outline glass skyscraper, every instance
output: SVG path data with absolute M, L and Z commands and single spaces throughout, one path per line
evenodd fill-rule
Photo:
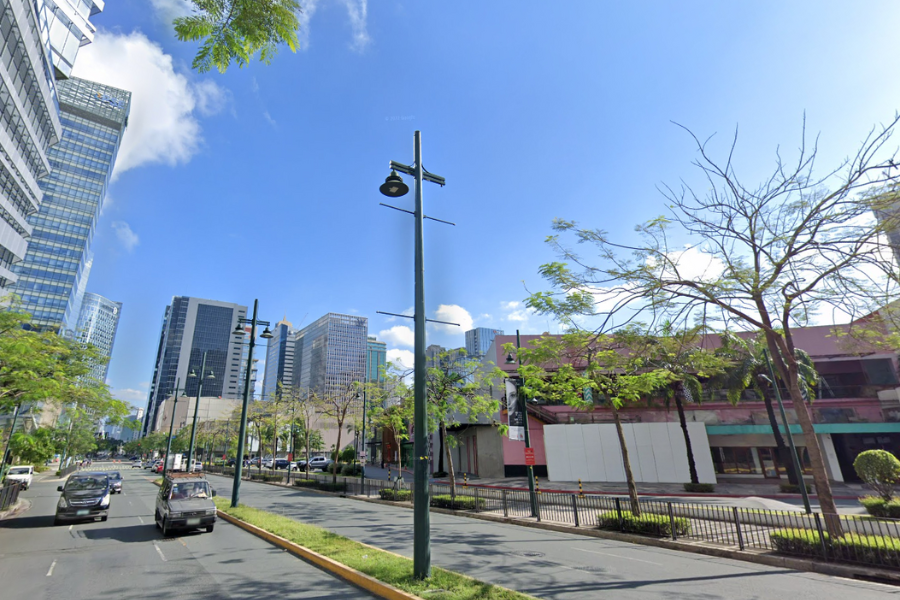
M 386 366 L 386 356 L 387 350 L 385 342 L 377 340 L 375 336 L 369 336 L 367 342 L 366 378 L 368 382 L 384 382 L 383 368 Z
M 262 393 L 263 399 L 271 399 L 277 391 L 279 382 L 285 386 L 293 385 L 294 342 L 291 338 L 295 333 L 290 322 L 285 318 L 274 326 L 271 331 L 273 336 L 267 343 L 265 366 Z
M 105 383 L 108 371 L 108 362 L 111 357 L 122 307 L 122 303 L 112 301 L 102 296 L 88 292 L 84 296 L 75 333 L 77 340 L 84 346 L 88 344 L 95 346 L 106 360 L 105 363 L 92 365 L 90 377 Z
M 104 10 L 104 0 L 39 0 L 46 23 L 47 34 L 45 40 L 50 46 L 52 62 L 58 79 L 70 78 L 77 53 L 80 47 L 91 43 L 96 29 L 88 19 Z
M 241 378 L 244 337 L 233 336 L 239 318 L 246 317 L 248 307 L 238 304 L 188 297 L 174 297 L 171 303 L 165 310 L 145 417 L 144 432 L 149 433 L 157 426 L 159 408 L 162 402 L 173 394 L 179 380 L 186 394 L 191 397 L 197 396 L 199 377 L 188 378 L 191 369 L 200 374 L 203 353 L 207 352 L 206 370 L 214 373 L 214 379 L 203 379 L 203 396 L 236 399 L 241 397 L 243 390 Z
M 329 313 L 298 332 L 294 338 L 294 365 L 293 369 L 294 385 L 315 390 L 321 393 L 328 393 L 339 389 L 349 383 L 365 381 L 368 322 L 367 317 Z
M 466 351 L 469 357 L 474 358 L 481 358 L 485 356 L 494 340 L 495 336 L 505 334 L 502 330 L 480 327 L 465 332 Z
M 27 219 L 32 231 L 24 261 L 12 267 L 19 279 L 12 290 L 22 298 L 22 309 L 32 314 L 32 324 L 35 328 L 54 331 L 76 328 L 82 298 L 92 262 L 90 247 L 130 109 L 130 92 L 75 78 L 57 82 L 63 130 L 62 140 L 48 152 L 52 172 L 38 184 L 45 195 L 38 211 Z

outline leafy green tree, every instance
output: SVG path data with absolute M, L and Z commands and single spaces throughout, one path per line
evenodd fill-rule
M 40 465 L 51 459 L 55 452 L 52 431 L 48 428 L 39 428 L 31 432 L 16 432 L 12 437 L 10 444 L 10 450 L 15 462 Z
M 192 63 L 193 68 L 204 73 L 215 67 L 223 74 L 233 61 L 240 67 L 247 65 L 257 54 L 263 63 L 269 64 L 280 45 L 286 44 L 294 53 L 298 46 L 297 34 L 300 24 L 297 14 L 301 9 L 299 0 L 192 0 L 194 14 L 174 19 L 175 35 L 182 41 L 200 41 L 200 47 Z
M 455 495 L 455 474 L 451 451 L 451 447 L 456 445 L 456 438 L 448 434 L 448 429 L 460 424 L 460 418 L 465 417 L 476 422 L 480 419 L 490 419 L 499 412 L 500 402 L 490 396 L 490 386 L 493 381 L 504 376 L 503 372 L 491 364 L 487 367 L 479 361 L 467 359 L 463 351 L 446 351 L 438 354 L 435 360 L 435 365 L 426 369 L 426 397 L 429 415 L 429 430 L 440 432 L 444 440 L 444 452 L 446 457 L 451 490 L 451 494 Z
M 900 460 L 888 451 L 882 450 L 868 450 L 859 454 L 854 461 L 853 466 L 858 476 L 877 492 L 885 502 L 890 502 L 893 496 L 894 487 L 900 482 Z
M 612 413 L 620 447 L 632 512 L 639 516 L 641 511 L 626 441 L 619 411 L 625 403 L 635 403 L 649 398 L 659 390 L 671 384 L 676 379 L 668 369 L 653 368 L 644 357 L 628 351 L 629 335 L 598 335 L 575 330 L 558 337 L 548 336 L 530 341 L 527 347 L 518 349 L 519 374 L 523 381 L 521 392 L 527 398 L 541 398 L 548 402 L 563 403 L 577 409 L 594 410 L 594 394 L 604 399 Z M 503 349 L 507 352 L 516 351 L 514 347 L 508 345 Z M 588 388 L 593 392 L 587 397 L 584 393 Z
M 553 289 L 530 296 L 526 304 L 541 314 L 588 317 L 599 332 L 607 332 L 614 322 L 635 318 L 636 311 L 680 323 L 698 319 L 718 323 L 724 328 L 761 331 L 777 375 L 784 381 L 807 444 L 817 494 L 831 535 L 842 534 L 822 452 L 800 381 L 800 365 L 795 354 L 794 327 L 807 325 L 817 309 L 833 307 L 855 316 L 867 313 L 896 294 L 896 272 L 885 232 L 898 228 L 900 217 L 889 208 L 897 196 L 883 193 L 899 181 L 898 156 L 885 148 L 900 120 L 899 115 L 885 126 L 876 128 L 842 163 L 819 172 L 815 145 L 806 145 L 805 134 L 795 160 L 787 165 L 777 154 L 774 168 L 761 184 L 742 182 L 733 163 L 736 138 L 722 160 L 713 158 L 706 143 L 693 135 L 704 192 L 697 193 L 687 185 L 663 188 L 666 213 L 639 226 L 637 240 L 619 240 L 605 231 L 558 218 L 548 241 L 562 259 L 539 268 Z M 873 209 L 890 216 L 876 224 L 872 218 Z

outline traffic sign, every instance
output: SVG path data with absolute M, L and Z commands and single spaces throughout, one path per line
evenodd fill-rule
M 525 462 L 526 466 L 532 466 L 536 465 L 535 458 L 534 448 L 525 448 Z

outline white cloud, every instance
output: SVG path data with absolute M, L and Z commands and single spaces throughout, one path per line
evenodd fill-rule
M 686 246 L 685 250 L 671 252 L 666 255 L 670 263 L 664 266 L 657 260 L 648 260 L 648 265 L 652 267 L 659 266 L 667 277 L 674 277 L 676 272 L 681 279 L 705 281 L 714 280 L 720 277 L 725 269 L 724 263 L 718 258 L 703 251 L 699 246 Z
M 304 51 L 308 48 L 310 43 L 309 34 L 309 24 L 312 17 L 316 10 L 318 0 L 305 0 L 298 15 L 299 27 L 298 35 L 299 49 Z
M 371 41 L 367 31 L 367 0 L 343 0 L 347 10 L 352 30 L 352 39 L 351 48 L 361 53 Z
M 414 354 L 412 351 L 399 349 L 389 349 L 386 354 L 387 361 L 390 362 L 400 369 L 412 369 L 414 364 Z
M 117 239 L 120 241 L 127 251 L 132 251 L 139 243 L 139 238 L 137 234 L 133 232 L 128 223 L 123 221 L 116 221 L 112 223 L 112 228 L 114 229 Z
M 429 324 L 436 330 L 444 333 L 453 334 L 460 334 L 473 328 L 473 320 L 469 312 L 461 306 L 455 305 L 439 305 L 435 313 L 435 319 L 458 324 L 459 326 L 434 323 Z
M 406 326 L 401 326 L 397 325 L 385 330 L 380 331 L 378 334 L 379 339 L 391 344 L 410 347 L 414 347 L 414 333 L 412 329 Z
M 171 23 L 175 18 L 190 15 L 192 12 L 192 3 L 188 0 L 150 0 L 151 4 L 161 18 L 167 23 Z
M 501 310 L 504 314 L 503 318 L 508 321 L 520 323 L 527 322 L 531 315 L 535 314 L 534 310 L 525 306 L 519 301 L 500 302 Z
M 174 70 L 172 57 L 164 53 L 161 47 L 139 32 L 120 34 L 101 31 L 96 34 L 94 42 L 80 51 L 74 75 L 133 92 L 128 128 L 124 135 L 115 166 L 114 177 L 130 169 L 149 163 L 160 163 L 174 165 L 187 162 L 200 148 L 202 141 L 201 128 L 196 114 L 207 116 L 219 112 L 227 101 L 227 92 L 210 80 L 195 82 Z
M 273 119 L 268 111 L 263 111 L 263 116 L 265 119 L 272 127 L 276 127 L 277 125 L 276 121 Z
M 121 389 L 116 389 L 111 392 L 114 397 L 127 403 L 140 405 L 145 404 L 148 398 L 148 391 L 143 389 L 123 388 Z
M 409 307 L 401 312 L 400 314 L 410 316 L 414 316 L 414 311 L 413 307 Z M 402 317 L 390 316 L 386 318 L 386 322 L 392 322 Z

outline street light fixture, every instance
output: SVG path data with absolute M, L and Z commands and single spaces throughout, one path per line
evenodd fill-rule
M 523 416 L 524 424 L 524 440 L 526 450 L 531 448 L 529 421 L 527 410 L 527 401 L 520 392 L 521 386 L 521 377 L 517 371 L 517 376 L 515 380 L 517 408 Z M 528 480 L 532 517 L 538 516 L 534 470 L 532 465 L 526 465 Z M 520 338 L 519 329 L 516 332 L 516 352 L 515 357 L 512 352 L 508 353 L 506 360 L 507 365 L 515 364 L 520 365 L 519 355 L 520 343 Z
M 200 397 L 201 399 L 204 379 L 213 381 L 215 377 L 212 369 L 207 372 L 206 367 L 207 351 L 203 351 L 200 370 L 200 378 L 195 369 L 191 369 L 188 375 L 188 379 L 199 379 L 192 423 L 190 443 L 189 446 L 188 466 L 187 468 L 188 472 L 193 472 L 193 466 L 197 425 L 198 419 Z M 201 375 L 206 373 L 205 377 Z
M 379 189 L 383 195 L 394 198 L 405 195 L 409 190 L 396 171 L 415 177 L 415 211 L 389 207 L 415 216 L 414 253 L 415 257 L 414 352 L 414 578 L 427 579 L 431 574 L 430 526 L 428 476 L 429 460 L 427 442 L 428 419 L 425 389 L 426 367 L 425 345 L 426 341 L 425 331 L 426 319 L 424 291 L 424 257 L 423 222 L 425 218 L 441 221 L 424 215 L 423 204 L 423 181 L 429 181 L 443 186 L 446 182 L 444 178 L 427 172 L 423 166 L 420 130 L 414 133 L 414 166 L 390 161 L 391 173 Z
M 248 411 L 250 395 L 250 384 L 252 372 L 253 354 L 258 325 L 262 325 L 266 328 L 259 336 L 265 339 L 270 339 L 274 336 L 268 328 L 271 323 L 258 319 L 258 298 L 254 303 L 252 319 L 239 318 L 234 334 L 243 336 L 245 332 L 242 325 L 247 324 L 251 325 L 246 373 L 237 451 L 231 506 L 236 508 L 239 504 L 239 497 L 246 437 Z

